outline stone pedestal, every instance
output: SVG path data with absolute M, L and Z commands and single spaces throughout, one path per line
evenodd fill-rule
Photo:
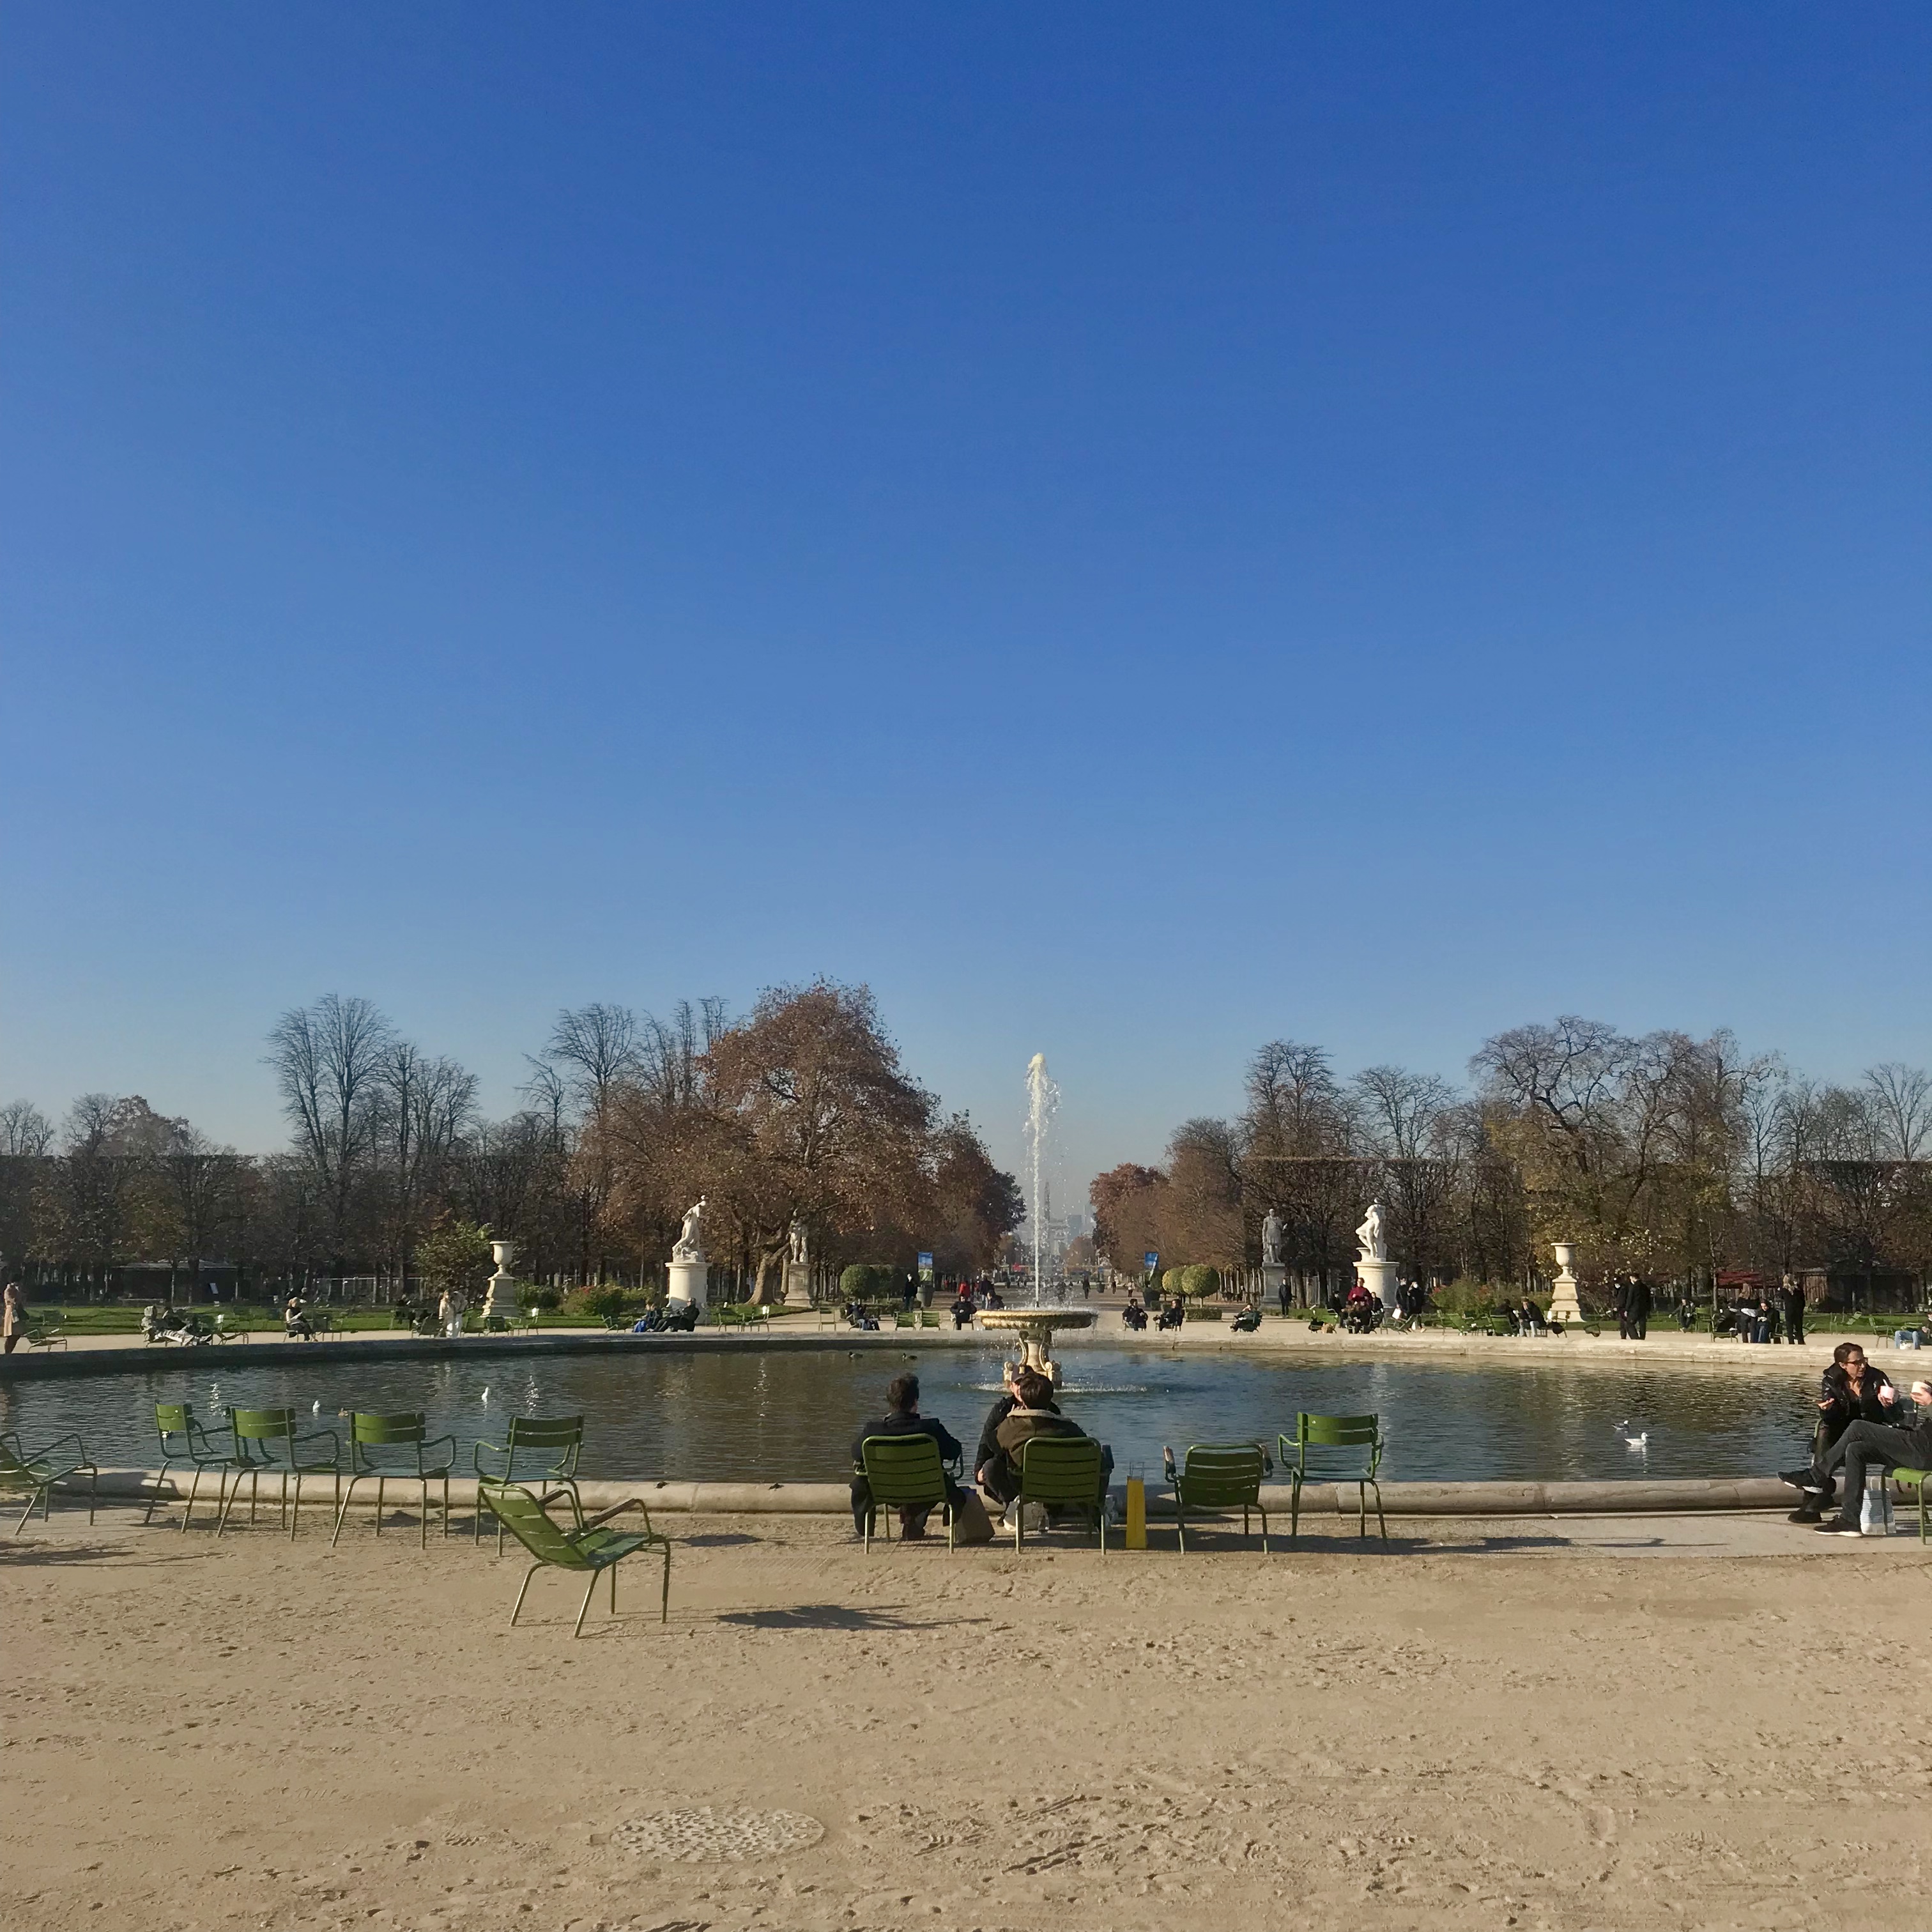
M 514 1244 L 506 1240 L 495 1240 L 491 1243 L 495 1270 L 487 1282 L 487 1293 L 482 1313 L 485 1323 L 493 1316 L 505 1316 L 515 1311 L 514 1280 L 508 1265 L 515 1256 Z
M 1393 1261 L 1361 1258 L 1356 1264 L 1357 1274 L 1371 1294 L 1378 1298 L 1385 1313 L 1394 1313 L 1396 1306 L 1396 1295 L 1399 1283 L 1397 1264 Z
M 1556 1243 L 1552 1244 L 1559 1270 L 1553 1282 L 1548 1318 L 1552 1323 L 1580 1324 L 1583 1318 L 1577 1297 L 1577 1283 L 1572 1270 L 1574 1250 L 1573 1244 Z
M 703 1258 L 694 1260 L 674 1260 L 668 1264 L 668 1301 L 673 1304 L 691 1304 L 703 1309 L 707 1304 L 708 1263 Z
M 1282 1264 L 1264 1263 L 1261 1270 L 1263 1303 L 1268 1306 L 1277 1307 L 1281 1305 L 1282 1292 L 1287 1280 L 1287 1270 Z
M 808 1262 L 787 1262 L 783 1273 L 783 1304 L 794 1308 L 808 1306 L 811 1303 L 812 1270 Z

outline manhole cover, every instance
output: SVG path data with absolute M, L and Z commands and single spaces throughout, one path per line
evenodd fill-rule
M 660 1813 L 626 1822 L 614 1829 L 610 1840 L 614 1846 L 642 1855 L 682 1862 L 736 1861 L 781 1854 L 815 1844 L 824 1835 L 824 1826 L 811 1816 L 789 1812 L 718 1810 L 706 1807 Z

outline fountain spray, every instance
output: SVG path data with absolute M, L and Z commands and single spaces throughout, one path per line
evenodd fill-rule
M 1043 1288 L 1042 1265 L 1046 1216 L 1044 1174 L 1046 1141 L 1059 1097 L 1058 1089 L 1048 1073 L 1044 1054 L 1036 1052 L 1029 1062 L 1026 1078 L 1028 1096 L 1028 1133 L 1031 1157 L 1030 1214 L 1032 1222 L 1034 1297 L 1036 1305 L 1041 1304 Z

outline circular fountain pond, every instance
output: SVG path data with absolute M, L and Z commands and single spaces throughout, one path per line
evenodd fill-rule
M 18 1430 L 29 1445 L 74 1429 L 104 1466 L 151 1466 L 157 1460 L 152 1405 L 186 1400 L 212 1423 L 224 1405 L 297 1407 L 315 1427 L 344 1427 L 338 1412 L 427 1410 L 434 1430 L 454 1433 L 464 1470 L 474 1441 L 496 1440 L 510 1414 L 584 1414 L 584 1474 L 610 1478 L 828 1480 L 847 1474 L 853 1437 L 884 1411 L 886 1383 L 906 1368 L 920 1373 L 923 1406 L 970 1447 L 1000 1388 L 1004 1352 L 990 1346 L 848 1351 L 773 1347 L 696 1354 L 628 1350 L 620 1354 L 305 1364 L 302 1352 L 277 1345 L 178 1358 L 125 1373 L 0 1384 L 0 1429 Z M 1813 1366 L 1796 1360 L 1789 1378 L 1688 1368 L 1321 1360 L 1304 1354 L 1186 1354 L 1092 1343 L 1072 1335 L 1059 1340 L 1066 1412 L 1112 1445 L 1119 1469 L 1136 1462 L 1157 1473 L 1162 1444 L 1258 1439 L 1272 1447 L 1300 1410 L 1380 1414 L 1388 1441 L 1383 1474 L 1396 1480 L 1545 1480 L 1638 1477 L 1727 1477 L 1767 1473 L 1798 1460 L 1811 1426 Z M 1628 1450 L 1617 1431 L 1625 1419 L 1648 1438 L 1642 1452 Z

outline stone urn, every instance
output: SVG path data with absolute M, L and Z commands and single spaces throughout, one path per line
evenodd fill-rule
M 1548 1318 L 1552 1323 L 1580 1324 L 1583 1318 L 1577 1297 L 1577 1282 L 1572 1270 L 1575 1244 L 1567 1242 L 1556 1242 L 1552 1244 L 1558 1270 L 1553 1282 Z
M 516 1252 L 515 1244 L 510 1240 L 491 1240 L 494 1271 L 488 1280 L 486 1296 L 482 1313 L 486 1322 L 494 1316 L 506 1316 L 514 1309 L 514 1280 L 508 1267 Z

